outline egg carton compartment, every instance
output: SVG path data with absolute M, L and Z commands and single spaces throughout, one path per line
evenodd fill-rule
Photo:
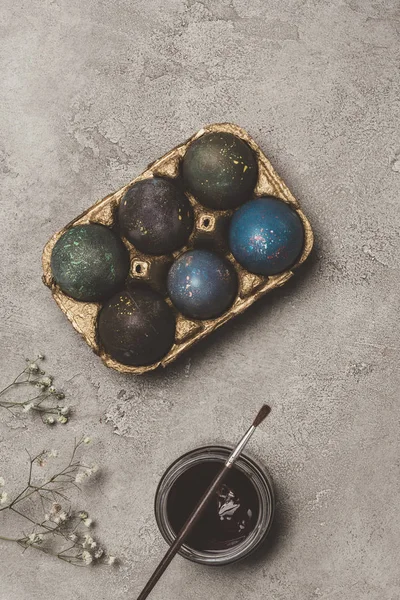
M 42 259 L 45 285 L 49 287 L 56 302 L 75 328 L 84 338 L 87 343 L 106 365 L 120 372 L 139 374 L 167 365 L 196 343 L 234 317 L 242 313 L 257 300 L 270 291 L 285 284 L 293 275 L 294 270 L 306 260 L 312 248 L 313 236 L 310 224 L 293 195 L 274 169 L 260 148 L 249 134 L 237 125 L 224 123 L 209 125 L 147 167 L 142 174 L 114 193 L 97 202 L 54 235 L 45 246 Z M 185 246 L 167 255 L 156 256 L 140 252 L 120 232 L 118 225 L 118 208 L 123 196 L 132 185 L 140 181 L 155 177 L 172 178 L 182 190 L 181 171 L 182 160 L 191 144 L 206 134 L 216 132 L 233 134 L 248 144 L 256 157 L 258 168 L 258 176 L 252 197 L 274 196 L 289 204 L 299 217 L 304 229 L 303 249 L 297 261 L 290 269 L 273 276 L 264 276 L 250 273 L 236 261 L 229 249 L 227 241 L 227 228 L 235 209 L 221 210 L 203 206 L 191 193 L 183 190 L 193 209 L 193 228 Z M 85 302 L 76 300 L 64 293 L 54 279 L 51 267 L 51 257 L 54 246 L 61 236 L 73 226 L 95 223 L 110 227 L 119 234 L 128 250 L 130 263 L 129 276 L 130 282 L 144 283 L 163 295 L 168 305 L 173 309 L 176 319 L 175 342 L 169 351 L 160 361 L 144 366 L 131 366 L 118 362 L 103 350 L 97 331 L 98 317 L 104 302 Z M 203 320 L 188 318 L 179 312 L 166 294 L 166 283 L 168 271 L 174 261 L 185 252 L 197 248 L 209 248 L 215 250 L 232 264 L 238 276 L 238 293 L 231 307 L 219 317 Z

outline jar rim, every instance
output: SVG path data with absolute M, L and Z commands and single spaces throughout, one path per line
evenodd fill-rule
M 222 550 L 214 551 L 197 550 L 183 543 L 179 553 L 182 557 L 197 563 L 208 565 L 219 565 L 230 564 L 246 558 L 256 550 L 264 542 L 272 523 L 275 505 L 274 495 L 271 478 L 262 467 L 246 454 L 242 454 L 235 464 L 235 468 L 239 469 L 251 482 L 257 494 L 259 505 L 259 514 L 254 527 L 246 538 L 233 547 Z M 176 536 L 168 517 L 167 502 L 170 491 L 177 480 L 182 474 L 195 465 L 208 460 L 215 462 L 220 461 L 222 465 L 231 452 L 233 448 L 217 445 L 210 445 L 197 448 L 186 453 L 175 460 L 165 471 L 156 490 L 154 506 L 156 521 L 159 529 L 166 542 L 171 545 Z

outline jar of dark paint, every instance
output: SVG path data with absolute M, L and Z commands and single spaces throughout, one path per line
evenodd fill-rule
M 271 479 L 262 467 L 245 455 L 241 455 L 217 493 L 179 551 L 180 556 L 197 563 L 215 566 L 230 564 L 246 558 L 259 548 L 265 541 L 273 520 L 275 502 Z M 204 492 L 217 474 L 222 468 L 231 451 L 229 448 L 221 446 L 207 446 L 189 452 L 178 459 L 167 469 L 160 482 L 155 496 L 155 514 L 157 523 L 161 533 L 168 544 L 172 543 Z

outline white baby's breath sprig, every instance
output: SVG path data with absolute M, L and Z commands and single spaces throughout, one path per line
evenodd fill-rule
M 96 464 L 93 465 L 87 469 L 88 476 L 90 477 L 98 473 L 99 469 L 99 466 Z
M 58 457 L 58 450 L 43 451 L 30 459 L 28 481 L 25 487 L 10 501 L 7 491 L 0 491 L 0 513 L 5 510 L 18 513 L 20 517 L 25 517 L 33 527 L 32 531 L 15 538 L 0 535 L 0 540 L 14 542 L 25 549 L 37 549 L 73 565 L 87 566 L 93 563 L 112 564 L 111 557 L 105 555 L 104 549 L 93 536 L 94 520 L 85 509 L 75 513 L 68 498 L 68 490 L 73 490 L 77 487 L 76 482 L 82 476 L 84 480 L 97 471 L 97 465 L 87 466 L 78 458 L 78 451 L 86 443 L 83 438 L 75 444 L 69 462 L 57 472 L 44 478 L 41 473 L 40 483 L 35 483 L 36 469 L 48 468 L 53 462 L 47 459 Z M 5 486 L 4 478 L 0 476 L 0 486 Z
M 12 382 L 0 391 L 0 408 L 4 408 L 15 417 L 20 413 L 35 415 L 40 415 L 42 422 L 47 425 L 64 424 L 68 423 L 69 415 L 71 411 L 69 407 L 55 405 L 56 402 L 65 398 L 65 394 L 54 387 L 53 382 L 53 376 L 44 371 L 39 363 L 44 360 L 44 354 L 39 354 L 35 360 L 26 359 L 26 365 L 22 372 L 18 374 Z M 29 394 L 28 398 L 20 399 L 11 398 L 11 393 L 15 395 L 18 390 L 20 397 L 23 391 L 28 389 Z
M 84 548 L 91 548 L 93 543 L 96 547 L 96 544 L 93 539 L 89 534 L 85 534 L 83 537 L 82 546 Z
M 93 558 L 90 552 L 86 550 L 85 549 L 82 553 L 82 558 L 84 563 L 87 565 L 91 564 L 93 562 Z
M 62 509 L 62 508 L 61 504 L 57 502 L 53 502 L 51 505 L 50 511 L 50 515 L 55 515 L 59 513 Z
M 40 544 L 42 543 L 44 539 L 44 535 L 43 534 L 31 533 L 27 538 L 27 544 L 29 545 L 36 544 Z
M 60 524 L 64 523 L 68 520 L 69 516 L 68 513 L 65 511 L 61 511 L 55 515 L 52 520 L 55 522 L 53 523 Z
M 81 471 L 80 471 L 76 474 L 75 478 L 75 482 L 79 484 L 84 482 L 83 481 L 85 480 L 86 476 L 85 472 Z
M 88 466 L 83 467 L 83 470 L 79 471 L 76 475 L 75 478 L 75 482 L 79 484 L 83 483 L 86 479 L 88 479 L 92 477 L 96 474 L 98 473 L 99 469 L 98 465 L 95 464 L 90 467 Z
M 90 528 L 93 524 L 93 520 L 91 518 L 87 518 L 83 520 L 84 525 L 88 528 Z
M 40 383 L 46 387 L 50 387 L 52 385 L 53 377 L 51 376 L 45 376 L 38 382 Z

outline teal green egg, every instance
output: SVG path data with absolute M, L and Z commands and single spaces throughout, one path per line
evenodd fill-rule
M 128 251 L 119 236 L 113 231 L 107 227 L 99 224 L 87 224 L 70 227 L 58 240 L 53 249 L 51 257 L 51 267 L 53 278 L 62 291 L 76 300 L 90 302 L 101 301 L 115 293 L 124 283 L 129 271 L 130 262 Z
M 207 207 L 220 210 L 226 210 L 236 208 L 252 197 L 258 176 L 258 167 L 256 157 L 253 151 L 247 143 L 235 135 L 225 132 L 213 132 L 202 136 L 191 143 L 183 159 L 182 166 L 182 174 L 185 187 L 201 204 Z

